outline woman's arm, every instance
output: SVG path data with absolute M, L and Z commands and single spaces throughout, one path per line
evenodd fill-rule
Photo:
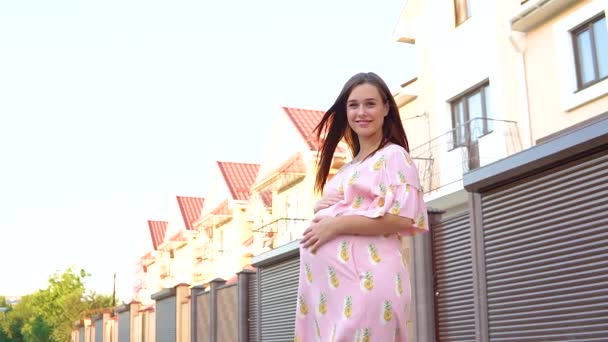
M 406 227 L 411 227 L 414 223 L 413 219 L 391 214 L 386 214 L 377 218 L 371 218 L 364 216 L 352 215 L 354 216 L 340 216 L 335 218 L 332 224 L 335 230 L 337 235 L 345 234 L 364 235 L 373 235 L 390 234 L 404 231 Z
M 310 252 L 313 253 L 321 246 L 338 235 L 346 234 L 363 235 L 376 235 L 397 233 L 402 232 L 413 225 L 414 221 L 411 219 L 391 214 L 386 214 L 378 218 L 372 218 L 356 215 L 351 216 L 325 217 L 315 218 L 310 225 L 304 232 L 302 240 L 300 242 L 304 248 L 310 248 Z

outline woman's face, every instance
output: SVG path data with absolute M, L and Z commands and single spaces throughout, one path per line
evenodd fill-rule
M 357 135 L 359 139 L 372 139 L 376 138 L 381 141 L 382 135 L 382 130 L 384 118 L 388 113 L 388 107 L 376 86 L 366 83 L 364 83 L 353 88 L 347 100 L 346 109 L 348 123 L 351 128 Z

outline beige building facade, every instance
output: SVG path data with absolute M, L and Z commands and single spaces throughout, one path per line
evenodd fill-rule
M 493 224 L 483 219 L 482 209 L 491 207 L 491 202 L 484 202 L 464 188 L 466 175 L 489 173 L 504 164 L 518 165 L 529 155 L 543 155 L 544 151 L 559 151 L 562 139 L 566 134 L 594 124 L 603 125 L 608 114 L 608 30 L 606 24 L 607 2 L 598 0 L 573 1 L 569 0 L 482 1 L 471 0 L 435 1 L 407 0 L 394 33 L 396 41 L 416 45 L 417 75 L 395 94 L 411 144 L 411 153 L 418 165 L 424 188 L 427 205 L 443 214 L 441 220 L 433 225 L 431 235 L 410 240 L 414 310 L 413 335 L 415 340 L 426 341 L 470 340 L 485 341 L 508 335 L 516 340 L 529 336 L 549 336 L 538 331 L 511 328 L 499 317 L 488 317 L 498 310 L 488 305 L 492 282 L 515 283 L 509 274 L 486 278 L 486 263 L 492 266 L 491 254 L 483 254 L 483 241 L 502 241 L 488 233 Z M 573 333 L 562 323 L 563 336 Z M 470 187 L 484 194 L 486 189 Z M 519 312 L 514 302 L 506 302 Z M 551 317 L 549 311 L 542 313 Z
M 404 85 L 396 94 L 410 142 L 413 156 L 417 157 L 427 192 L 427 199 L 433 207 L 448 210 L 466 199 L 457 193 L 462 189 L 462 175 L 472 169 L 483 166 L 535 145 L 555 133 L 593 118 L 605 112 L 608 107 L 608 83 L 605 46 L 605 22 L 606 1 L 597 0 L 577 1 L 566 0 L 504 1 L 456 0 L 452 2 L 408 0 L 394 32 L 397 41 L 416 45 L 417 77 Z M 593 29 L 593 49 L 582 45 L 588 37 L 584 35 L 577 53 L 574 35 L 581 30 L 586 34 L 584 24 Z M 584 71 L 592 75 L 586 85 L 577 85 L 577 75 Z M 584 67 L 577 61 L 577 54 L 586 56 Z

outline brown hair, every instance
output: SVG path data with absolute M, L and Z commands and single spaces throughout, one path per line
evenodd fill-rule
M 395 100 L 385 82 L 376 74 L 372 72 L 359 73 L 351 77 L 346 83 L 334 103 L 324 115 L 319 123 L 315 128 L 317 138 L 321 143 L 320 152 L 318 158 L 318 165 L 314 189 L 321 193 L 326 182 L 335 150 L 341 139 L 345 140 L 353 156 L 357 155 L 360 150 L 359 141 L 355 133 L 348 124 L 346 113 L 346 103 L 353 89 L 361 84 L 371 84 L 377 88 L 383 101 L 389 107 L 388 114 L 384 119 L 383 128 L 383 140 L 374 152 L 385 146 L 390 142 L 399 145 L 409 152 L 409 148 L 407 139 Z

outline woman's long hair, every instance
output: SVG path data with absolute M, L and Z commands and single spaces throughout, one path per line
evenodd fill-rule
M 408 140 L 401 121 L 397 105 L 386 83 L 375 73 L 369 72 L 356 74 L 347 81 L 334 103 L 324 115 L 314 131 L 321 145 L 318 160 L 318 165 L 314 189 L 321 193 L 327 180 L 333 157 L 336 148 L 341 139 L 345 140 L 353 156 L 357 155 L 360 150 L 359 140 L 356 134 L 349 125 L 346 113 L 346 103 L 353 89 L 361 84 L 371 84 L 377 88 L 384 103 L 389 109 L 383 123 L 383 139 L 374 152 L 385 146 L 390 142 L 401 146 L 409 152 Z

